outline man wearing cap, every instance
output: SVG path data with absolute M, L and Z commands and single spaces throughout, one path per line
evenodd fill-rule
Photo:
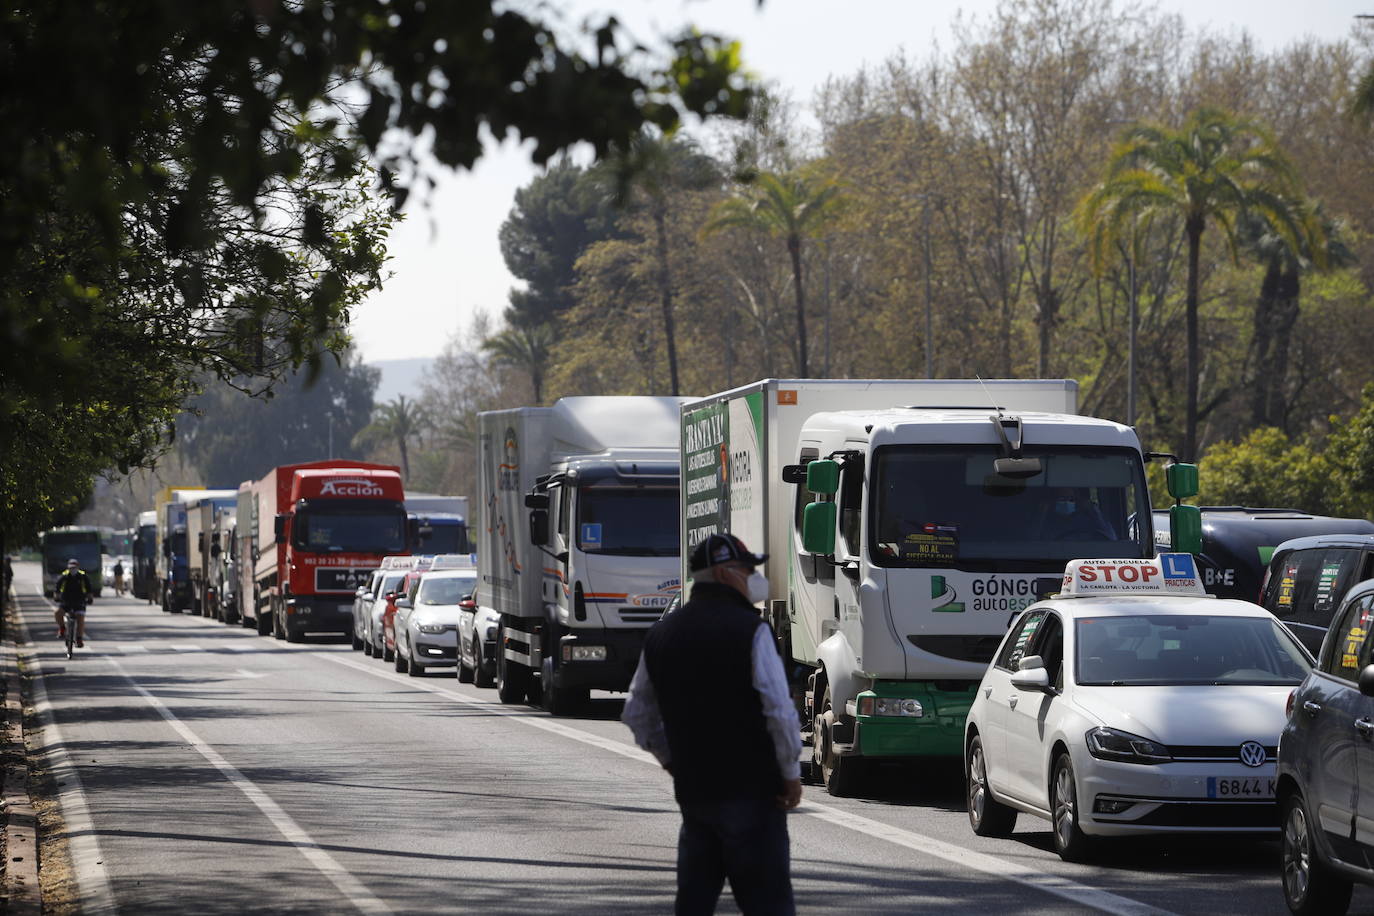
M 61 573 L 54 588 L 54 595 L 57 600 L 55 611 L 59 639 L 65 638 L 64 609 L 71 608 L 78 623 L 77 634 L 77 646 L 84 646 L 84 626 L 86 607 L 93 590 L 89 577 L 80 567 L 77 559 L 71 557 L 67 564 L 67 569 Z
M 801 748 L 798 719 L 771 629 L 753 605 L 768 596 L 768 582 L 757 569 L 768 557 L 751 553 L 739 539 L 729 534 L 712 534 L 695 548 L 688 562 L 694 583 L 689 600 L 650 629 L 622 716 L 639 745 L 653 754 L 671 774 L 682 817 L 678 843 L 676 914 L 713 913 L 726 878 L 743 914 L 794 914 L 786 812 L 801 802 L 799 759 Z

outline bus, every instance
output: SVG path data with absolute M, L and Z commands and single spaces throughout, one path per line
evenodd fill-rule
M 88 576 L 95 596 L 100 596 L 102 581 L 102 533 L 99 528 L 88 526 L 65 526 L 43 532 L 40 536 L 44 594 L 53 598 L 57 580 L 66 567 L 69 559 L 75 558 Z

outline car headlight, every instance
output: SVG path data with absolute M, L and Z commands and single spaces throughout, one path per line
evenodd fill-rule
M 417 627 L 420 633 L 432 635 L 436 635 L 441 634 L 448 630 L 449 626 L 445 624 L 420 623 Z
M 1086 733 L 1086 744 L 1091 755 L 1097 758 L 1122 762 L 1146 764 L 1167 761 L 1172 759 L 1169 749 L 1163 744 L 1125 731 L 1103 727 L 1097 727 Z
M 862 716 L 905 717 L 923 718 L 924 710 L 922 705 L 918 700 L 910 698 L 880 697 L 869 695 L 859 697 L 858 714 Z
M 486 632 L 485 639 L 490 641 L 497 639 L 498 625 L 491 625 L 487 627 Z

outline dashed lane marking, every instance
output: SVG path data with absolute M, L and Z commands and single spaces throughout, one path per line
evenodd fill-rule
M 1032 867 L 986 854 L 852 813 L 830 805 L 807 801 L 798 809 L 799 813 L 954 864 L 1045 892 L 1076 904 L 1109 913 L 1136 916 L 1174 916 L 1169 912 L 1129 898 L 1037 870 Z M 437 686 L 382 670 L 334 653 L 316 653 L 318 657 L 402 684 L 409 688 L 424 690 L 465 705 L 480 707 L 491 713 L 508 717 L 517 722 L 657 767 L 659 762 L 650 754 L 636 747 L 613 739 L 579 730 L 545 717 L 532 715 L 529 709 L 468 697 Z
M 296 847 L 308 861 L 324 875 L 357 910 L 364 913 L 388 914 L 393 911 L 324 849 L 283 809 L 269 795 L 250 780 L 173 714 L 170 709 L 126 672 L 115 658 L 106 658 L 110 663 L 169 725 L 250 800 L 272 823 L 286 840 Z

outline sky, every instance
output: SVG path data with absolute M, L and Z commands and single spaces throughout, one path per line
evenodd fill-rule
M 364 362 L 437 356 L 451 337 L 466 328 L 479 308 L 498 319 L 517 280 L 506 270 L 499 248 L 498 229 L 511 210 L 515 192 L 539 174 L 525 148 L 512 138 L 501 143 L 491 139 L 486 153 L 471 172 L 439 172 L 439 185 L 425 203 L 412 198 L 403 222 L 392 231 L 388 281 L 353 313 L 352 332 Z M 947 48 L 956 16 L 988 16 L 997 0 L 765 0 L 761 7 L 753 0 L 551 0 L 571 24 L 588 15 L 613 14 L 642 44 L 689 24 L 741 40 L 746 67 L 764 81 L 782 85 L 803 108 L 829 76 L 845 77 L 901 51 L 916 59 L 926 56 L 935 41 Z M 1374 12 L 1374 0 L 1160 0 L 1160 11 L 1181 13 L 1190 26 L 1230 35 L 1246 29 L 1265 49 L 1279 48 L 1306 35 L 1333 40 L 1347 36 L 1357 13 Z

